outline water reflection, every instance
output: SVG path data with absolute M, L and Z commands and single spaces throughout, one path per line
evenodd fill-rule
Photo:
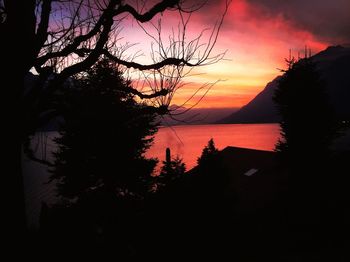
M 182 157 L 188 169 L 195 167 L 197 159 L 200 155 L 203 148 L 207 143 L 210 138 L 214 139 L 216 145 L 220 150 L 228 146 L 233 146 L 256 149 L 272 151 L 276 142 L 279 137 L 279 124 L 224 124 L 222 125 L 198 125 L 184 126 L 166 127 L 160 128 L 155 138 L 155 142 L 152 148 L 147 153 L 147 157 L 158 157 L 159 161 L 163 161 L 165 157 L 165 151 L 167 147 L 171 148 L 172 155 L 178 155 Z

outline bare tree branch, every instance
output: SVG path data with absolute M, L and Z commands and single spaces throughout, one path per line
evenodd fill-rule
M 101 27 L 109 26 L 105 23 L 110 23 L 111 16 L 112 18 L 113 16 L 113 11 L 115 7 L 118 3 L 120 1 L 116 0 L 111 0 L 107 8 L 106 9 L 102 14 L 97 22 L 94 26 L 88 33 L 75 37 L 72 43 L 68 45 L 60 51 L 56 52 L 51 52 L 37 58 L 35 64 L 40 66 L 47 62 L 50 59 L 58 57 L 65 57 L 69 55 L 75 51 L 79 46 L 81 43 L 88 40 L 97 34 L 101 32 Z M 111 24 L 110 27 L 111 29 Z
M 139 73 L 139 78 L 142 83 L 141 88 L 136 87 L 124 91 L 132 93 L 142 99 L 146 99 L 148 104 L 158 108 L 168 107 L 177 91 L 185 85 L 183 79 L 190 74 L 192 68 L 207 65 L 213 64 L 223 59 L 225 52 L 214 55 L 211 55 L 228 8 L 229 0 L 222 16 L 212 29 L 208 40 L 204 41 L 208 29 L 203 30 L 191 40 L 187 35 L 191 14 L 206 3 L 194 4 L 188 9 L 184 8 L 182 0 L 163 0 L 149 8 L 146 7 L 146 2 L 140 5 L 132 6 L 119 0 L 94 1 L 84 0 L 69 1 L 37 0 L 37 3 L 41 3 L 37 10 L 37 16 L 41 16 L 36 36 L 37 45 L 42 47 L 33 65 L 39 74 L 44 76 L 48 79 L 41 81 L 46 84 L 46 88 L 36 88 L 34 93 L 38 94 L 32 102 L 31 108 L 37 107 L 39 112 L 54 93 L 70 77 L 82 72 L 90 67 L 103 56 L 110 59 L 128 70 L 132 70 L 132 77 Z M 145 33 L 155 41 L 151 44 L 152 52 L 150 56 L 152 62 L 145 64 L 135 60 L 141 53 L 127 51 L 132 45 L 127 42 L 124 46 L 118 43 L 121 39 L 118 35 L 125 25 L 121 23 L 129 13 L 141 27 Z M 166 10 L 178 10 L 179 22 L 177 29 L 172 31 L 166 40 L 162 39 L 162 16 L 160 16 L 157 23 L 150 22 L 156 15 Z M 151 35 L 141 24 L 149 21 L 156 31 L 156 36 Z M 189 99 L 193 99 L 198 92 L 203 90 L 205 95 L 211 88 L 211 84 L 205 84 L 194 93 Z M 53 13 L 58 15 L 56 19 L 50 20 Z M 50 70 L 55 74 L 47 75 Z
M 138 14 L 136 10 L 127 4 L 123 6 L 119 6 L 116 10 L 114 8 L 118 5 L 120 1 L 116 0 L 111 0 L 109 4 L 102 14 L 97 22 L 93 28 L 87 33 L 76 37 L 71 44 L 67 45 L 64 49 L 57 52 L 51 52 L 44 55 L 36 59 L 36 65 L 42 65 L 50 59 L 58 57 L 65 57 L 74 52 L 83 42 L 88 40 L 100 32 L 101 27 L 104 26 L 107 17 L 120 15 L 125 12 L 131 13 L 137 20 L 141 22 L 145 22 L 150 20 L 157 14 L 164 11 L 168 8 L 173 7 L 178 3 L 178 0 L 164 0 L 152 7 L 149 11 L 144 14 Z M 51 1 L 53 0 L 46 0 Z
M 102 52 L 105 56 L 119 64 L 123 65 L 129 68 L 133 68 L 141 70 L 152 70 L 150 69 L 157 70 L 168 65 L 181 66 L 179 65 L 188 66 L 194 66 L 196 65 L 190 63 L 184 59 L 170 57 L 165 59 L 160 62 L 152 64 L 146 65 L 130 61 L 126 61 L 114 56 L 104 49 Z
M 37 55 L 47 39 L 48 34 L 49 18 L 50 20 L 51 6 L 52 0 L 43 0 L 43 3 L 41 9 L 42 9 L 41 13 L 41 17 L 37 32 L 35 38 L 36 38 L 35 51 L 36 55 Z
M 162 12 L 169 8 L 173 8 L 179 4 L 179 0 L 164 0 L 159 3 L 153 6 L 150 10 L 143 14 L 139 14 L 134 8 L 127 4 L 122 6 L 121 5 L 117 11 L 116 9 L 116 14 L 120 14 L 124 12 L 128 12 L 129 13 L 138 21 L 142 23 L 149 21 L 157 14 Z
M 85 59 L 81 62 L 72 65 L 63 69 L 61 73 L 57 76 L 53 82 L 52 81 L 51 89 L 55 89 L 60 85 L 70 76 L 72 76 L 89 68 L 97 61 L 101 54 L 104 46 L 108 40 L 110 31 L 112 27 L 113 23 L 113 10 L 115 6 L 119 1 L 117 0 L 111 0 L 109 7 L 103 14 L 104 15 L 102 32 L 100 34 L 95 47 Z
M 77 24 L 74 24 L 78 16 L 79 18 L 79 12 L 84 0 L 80 0 L 80 2 L 71 19 L 71 22 L 68 28 L 67 28 L 63 26 L 63 29 L 55 32 L 47 32 L 47 34 L 54 38 L 54 35 L 59 34 L 61 35 L 52 41 L 48 41 L 48 42 L 43 44 L 42 47 L 52 46 L 53 45 L 63 40 L 66 35 L 71 32 L 71 30 L 80 25 L 84 23 L 83 22 L 87 21 L 89 18 L 86 19 Z
M 121 90 L 135 95 L 142 99 L 149 99 L 167 95 L 169 91 L 167 89 L 163 89 L 154 93 L 150 94 L 145 94 L 141 92 L 136 89 L 132 88 L 128 88 L 130 89 Z

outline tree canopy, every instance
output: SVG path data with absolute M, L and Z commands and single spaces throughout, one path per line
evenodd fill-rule
M 211 138 L 208 142 L 208 144 L 203 148 L 201 156 L 197 159 L 197 162 L 199 166 L 205 165 L 211 162 L 214 157 L 218 154 L 218 150 L 215 146 L 215 144 L 213 138 Z
M 140 86 L 128 86 L 128 92 L 143 100 L 163 114 L 169 112 L 168 107 L 175 93 L 183 85 L 182 79 L 191 72 L 192 68 L 214 63 L 222 59 L 225 53 L 212 54 L 230 1 L 226 1 L 222 15 L 214 25 L 208 39 L 203 40 L 205 29 L 192 38 L 187 35 L 191 14 L 199 9 L 206 1 L 198 3 L 191 1 L 186 5 L 184 0 L 135 1 L 109 0 L 104 1 L 94 0 L 75 0 L 71 1 L 51 0 L 1 0 L 0 5 L 0 33 L 2 37 L 0 43 L 3 93 L 4 101 L 8 103 L 5 122 L 11 127 L 8 131 L 9 140 L 14 141 L 9 156 L 16 164 L 8 168 L 14 172 L 10 183 L 19 200 L 15 205 L 21 225 L 18 230 L 21 234 L 24 227 L 24 204 L 21 162 L 22 149 L 37 129 L 55 117 L 63 114 L 61 103 L 57 103 L 56 97 L 73 77 L 88 70 L 103 57 L 112 60 L 120 66 L 126 74 L 132 69 L 136 80 L 142 78 Z M 143 54 L 131 49 L 136 43 L 126 40 L 125 44 L 121 44 L 119 33 L 127 27 L 124 22 L 130 18 L 132 25 L 139 26 L 152 41 L 151 48 L 151 62 L 139 63 L 136 58 Z M 178 27 L 165 37 L 162 31 L 162 21 L 167 20 L 168 12 L 178 13 L 179 20 Z M 24 85 L 24 77 L 33 71 L 38 77 L 33 86 Z M 155 35 L 148 32 L 145 23 L 155 28 Z M 33 160 L 44 162 L 33 155 L 27 155 Z
M 310 161 L 311 157 L 319 160 L 328 154 L 330 144 L 336 133 L 335 123 L 333 115 L 333 109 L 329 102 L 329 99 L 327 95 L 325 83 L 317 70 L 317 66 L 312 60 L 312 58 L 306 58 L 297 62 L 291 61 L 288 62 L 288 68 L 283 76 L 280 80 L 273 99 L 275 102 L 282 119 L 280 124 L 282 137 L 276 146 L 276 150 L 284 155 L 289 159 Z
M 51 119 L 55 115 L 60 114 L 50 103 L 52 97 L 62 86 L 65 81 L 71 77 L 87 70 L 92 66 L 102 57 L 110 59 L 133 75 L 140 82 L 139 87 L 134 86 L 127 91 L 143 99 L 148 99 L 152 105 L 164 113 L 176 91 L 183 85 L 181 80 L 195 67 L 214 63 L 223 58 L 224 52 L 212 56 L 212 51 L 217 39 L 229 2 L 228 0 L 223 15 L 213 27 L 209 39 L 203 40 L 206 29 L 191 39 L 188 35 L 188 30 L 191 14 L 203 6 L 207 1 L 195 3 L 178 0 L 164 0 L 155 2 L 110 0 L 106 1 L 88 0 L 61 1 L 47 0 L 29 0 L 24 2 L 16 0 L 0 2 L 0 33 L 8 35 L 13 31 L 20 29 L 22 42 L 26 43 L 22 48 L 21 67 L 20 71 L 22 78 L 31 70 L 36 72 L 39 76 L 39 81 L 28 90 L 22 86 L 16 90 L 17 98 L 21 97 L 22 118 L 24 121 L 23 130 L 30 134 L 40 125 Z M 150 47 L 151 53 L 149 62 L 142 62 L 136 61 L 143 53 L 132 48 L 137 44 L 127 40 L 122 42 L 121 33 L 133 23 L 144 32 L 143 38 L 150 38 Z M 164 36 L 163 27 L 163 13 L 168 11 L 178 14 L 179 21 L 176 35 L 170 31 L 170 35 Z M 10 37 L 1 42 L 4 46 L 3 51 L 12 47 L 14 39 Z M 146 24 L 150 25 L 154 29 L 151 33 Z
M 71 199 L 85 194 L 90 191 L 97 190 L 109 190 L 115 192 L 122 192 L 127 191 L 137 193 L 146 190 L 143 180 L 149 178 L 157 161 L 153 159 L 146 159 L 143 154 L 150 146 L 153 140 L 153 135 L 157 130 L 156 114 L 146 105 L 135 101 L 134 95 L 126 91 L 132 87 L 130 81 L 124 79 L 121 72 L 117 70 L 116 63 L 106 60 L 101 60 L 94 66 L 76 78 L 73 85 L 65 89 L 63 94 L 65 103 L 64 116 L 65 121 L 60 132 L 61 136 L 55 139 L 59 147 L 56 153 L 56 161 L 54 166 L 52 179 L 57 179 L 59 194 L 64 197 Z

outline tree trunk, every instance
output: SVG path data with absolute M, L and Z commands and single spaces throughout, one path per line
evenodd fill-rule
M 26 133 L 23 123 L 22 113 L 24 109 L 21 104 L 21 98 L 24 88 L 24 76 L 31 67 L 32 59 L 31 55 L 34 47 L 35 23 L 34 10 L 35 4 L 35 0 L 4 0 L 6 15 L 6 19 L 4 23 L 0 24 L 0 33 L 1 37 L 0 44 L 0 58 L 1 75 L 0 82 L 2 113 L 2 130 L 4 134 L 2 137 L 4 143 L 3 152 L 5 156 L 5 165 L 1 168 L 2 179 L 7 181 L 3 185 L 3 191 L 7 191 L 3 198 L 5 202 L 5 210 L 2 214 L 6 221 L 4 226 L 8 231 L 8 238 L 5 238 L 7 243 L 16 247 L 21 247 L 25 244 L 28 234 L 28 230 L 26 226 L 26 217 L 24 191 L 23 182 L 21 152 L 22 143 Z

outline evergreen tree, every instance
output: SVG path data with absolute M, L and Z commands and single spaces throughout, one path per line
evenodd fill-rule
M 211 162 L 213 158 L 217 155 L 219 151 L 218 150 L 215 146 L 215 144 L 213 138 L 211 138 L 208 142 L 207 146 L 205 146 L 200 157 L 197 159 L 197 163 L 199 166 L 203 166 L 204 165 L 209 163 L 207 162 Z
M 206 146 L 203 148 L 201 156 L 197 160 L 198 166 L 198 170 L 200 175 L 199 182 L 204 191 L 208 191 L 217 192 L 221 190 L 226 182 L 226 178 L 225 172 L 222 167 L 221 159 L 217 157 L 219 152 L 215 145 L 214 141 L 211 137 Z
M 177 156 L 170 161 L 171 162 L 165 161 L 163 163 L 163 167 L 162 165 L 160 176 L 168 177 L 172 180 L 179 176 L 183 175 L 185 173 L 186 169 L 185 163 L 183 163 L 182 159 L 178 156 Z
M 168 185 L 179 178 L 180 178 L 185 174 L 186 170 L 186 166 L 182 159 L 178 156 L 175 156 L 177 157 L 170 159 L 165 160 L 167 161 L 163 161 L 163 165 L 161 169 L 160 173 L 158 177 L 156 177 L 156 181 L 157 187 L 163 187 Z
M 333 110 L 328 100 L 325 83 L 322 80 L 315 64 L 310 57 L 296 62 L 292 61 L 288 61 L 288 68 L 280 81 L 273 98 L 276 104 L 282 119 L 280 123 L 282 137 L 277 144 L 275 150 L 286 159 L 291 162 L 303 162 L 308 163 L 313 158 L 320 160 L 328 156 L 330 144 L 336 133 L 334 117 L 333 116 Z
M 275 91 L 274 100 L 281 117 L 281 138 L 277 144 L 275 149 L 286 168 L 288 175 L 288 190 L 286 196 L 285 206 L 287 210 L 289 225 L 293 228 L 302 228 L 313 235 L 314 240 L 319 240 L 320 232 L 327 227 L 328 217 L 333 216 L 335 208 L 328 206 L 331 193 L 330 185 L 334 182 L 336 166 L 332 166 L 332 162 L 330 146 L 333 139 L 337 134 L 337 126 L 332 107 L 326 92 L 326 86 L 317 70 L 317 66 L 310 57 L 297 62 L 289 61 L 288 66 Z
M 73 87 L 67 88 L 64 93 L 65 108 L 64 115 L 65 122 L 60 132 L 60 137 L 56 139 L 58 150 L 55 155 L 56 159 L 52 177 L 58 181 L 58 192 L 60 196 L 70 199 L 79 198 L 92 192 L 101 191 L 108 192 L 114 195 L 118 194 L 123 195 L 132 192 L 132 194 L 141 193 L 146 190 L 144 180 L 152 173 L 157 161 L 153 159 L 145 159 L 144 154 L 153 141 L 153 136 L 157 130 L 156 116 L 147 106 L 135 101 L 134 97 L 129 91 L 131 87 L 131 82 L 123 78 L 122 74 L 118 69 L 116 64 L 107 60 L 102 60 L 78 77 L 74 83 Z

